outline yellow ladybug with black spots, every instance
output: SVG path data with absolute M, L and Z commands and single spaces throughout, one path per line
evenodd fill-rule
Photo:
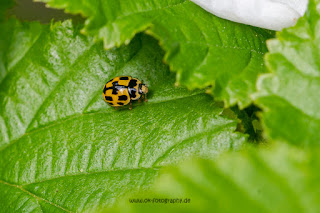
M 147 100 L 148 87 L 144 84 L 138 79 L 137 78 L 133 78 L 130 76 L 120 76 L 114 78 L 107 82 L 103 89 L 103 96 L 105 101 L 110 105 L 116 108 L 124 106 L 130 104 L 129 110 L 130 109 L 131 111 L 132 107 L 132 101 L 144 99 L 146 102 Z

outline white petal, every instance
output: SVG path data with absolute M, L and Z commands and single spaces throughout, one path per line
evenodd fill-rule
M 250 25 L 273 30 L 280 30 L 287 27 L 293 26 L 301 16 L 303 16 L 307 8 L 308 0 L 191 0 L 209 12 L 219 17 L 233 21 Z

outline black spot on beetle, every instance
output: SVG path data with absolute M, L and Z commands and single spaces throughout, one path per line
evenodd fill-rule
M 113 98 L 110 96 L 105 96 L 105 99 L 108 101 L 113 101 Z
M 121 100 L 126 101 L 128 99 L 126 95 L 122 95 L 118 97 L 118 100 Z
M 136 89 L 134 88 L 129 87 L 128 90 L 129 94 L 131 98 L 136 98 Z
M 137 84 L 137 80 L 133 79 L 131 80 L 130 81 L 128 87 L 131 88 L 135 87 Z
M 112 94 L 118 94 L 118 89 L 116 87 L 112 88 L 113 90 L 112 89 Z
M 107 102 L 109 103 L 107 104 L 114 105 L 113 103 L 109 102 Z
M 103 91 L 104 95 L 107 90 L 107 88 L 105 84 Z
M 121 102 L 118 102 L 117 104 L 122 106 L 123 105 L 125 104 Z
M 118 79 L 123 80 L 128 80 L 130 78 L 126 77 L 121 77 Z
M 117 94 L 118 92 L 118 88 L 116 87 L 108 87 L 108 89 L 107 87 L 105 91 L 110 90 L 112 90 L 112 94 Z M 105 95 L 105 92 L 104 93 Z

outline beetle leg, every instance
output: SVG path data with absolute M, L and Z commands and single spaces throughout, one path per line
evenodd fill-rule
M 138 99 L 138 103 L 141 103 L 141 99 L 142 98 Z
M 132 102 L 130 102 L 129 110 L 132 110 Z
M 148 102 L 147 95 L 146 93 L 144 96 L 145 102 Z

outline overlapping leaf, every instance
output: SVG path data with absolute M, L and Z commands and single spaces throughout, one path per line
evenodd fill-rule
M 277 34 L 277 39 L 268 42 L 270 53 L 266 56 L 266 61 L 271 73 L 261 76 L 258 83 L 259 91 L 257 102 L 264 110 L 262 117 L 267 136 L 271 139 L 276 139 L 299 145 L 306 146 L 320 144 L 320 101 L 319 97 L 320 85 L 320 33 L 319 29 L 320 23 L 320 14 L 319 12 L 320 0 L 311 0 L 307 14 L 299 20 L 296 26 L 285 30 Z
M 318 193 L 320 189 L 319 178 L 320 160 L 319 149 L 307 152 L 281 144 L 276 146 L 271 148 L 258 150 L 254 149 L 240 153 L 234 153 L 226 155 L 216 161 L 202 160 L 196 160 L 184 164 L 177 168 L 172 169 L 162 175 L 156 183 L 153 190 L 148 193 L 136 195 L 128 196 L 118 205 L 118 209 L 104 210 L 101 212 L 150 212 L 150 208 L 154 212 L 253 212 L 271 213 L 278 212 L 318 212 L 320 209 Z
M 79 212 L 94 209 L 99 206 L 110 206 L 121 196 L 129 192 L 148 188 L 162 166 L 172 164 L 193 155 L 211 158 L 226 150 L 238 149 L 245 140 L 245 136 L 234 132 L 237 124 L 235 120 L 219 116 L 223 109 L 209 97 L 200 91 L 189 92 L 186 88 L 174 88 L 174 76 L 162 62 L 163 53 L 155 40 L 147 36 L 138 36 L 127 46 L 107 51 L 103 49 L 102 44 L 96 44 L 89 38 L 79 35 L 79 26 L 73 26 L 70 21 L 48 25 L 21 23 L 13 21 L 1 24 L 0 28 L 8 33 L 8 39 L 5 48 L 0 50 L 3 57 L 2 76 L 0 87 L 0 193 L 1 212 L 55 212 L 64 211 Z M 149 103 L 134 104 L 133 110 L 124 109 L 116 111 L 105 104 L 102 97 L 102 89 L 105 82 L 117 75 L 131 75 L 144 80 L 150 89 Z
M 6 74 L 5 63 L 7 63 L 5 58 L 3 57 L 6 57 L 2 54 L 7 51 L 8 46 L 7 46 L 9 38 L 8 35 L 9 29 L 3 29 L 0 34 L 0 49 L 3 51 L 0 51 L 0 82 L 5 74 Z M 12 6 L 13 6 L 13 1 L 11 0 L 4 0 L 0 2 L 0 23 L 4 21 L 5 19 L 5 14 L 6 10 Z
M 210 90 L 216 99 L 224 100 L 226 105 L 238 104 L 242 108 L 251 103 L 250 94 L 255 93 L 255 84 L 258 74 L 265 72 L 263 56 L 266 51 L 265 40 L 273 35 L 268 31 L 223 20 L 208 13 L 193 3 L 187 0 L 130 0 L 126 1 L 116 0 L 103 1 L 99 0 L 92 1 L 86 0 L 82 1 L 72 0 L 40 0 L 55 8 L 64 8 L 67 12 L 84 14 L 88 18 L 83 32 L 93 36 L 98 40 L 103 40 L 106 48 L 118 46 L 131 40 L 137 32 L 145 31 L 160 40 L 161 45 L 166 52 L 165 60 L 177 74 L 177 83 L 184 85 L 191 89 L 198 88 L 204 88 L 210 85 L 214 87 Z

